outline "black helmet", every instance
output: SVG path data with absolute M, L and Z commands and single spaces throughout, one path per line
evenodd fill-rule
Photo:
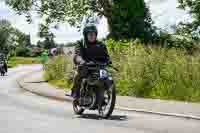
M 97 36 L 98 33 L 97 28 L 94 24 L 89 24 L 85 26 L 83 30 L 83 34 L 85 38 L 86 36 L 89 32 L 95 32 Z

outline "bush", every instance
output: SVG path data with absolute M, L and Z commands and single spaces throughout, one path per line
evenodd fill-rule
M 61 80 L 50 80 L 49 83 L 62 89 L 66 89 L 71 87 L 71 82 L 67 81 L 69 80 L 63 79 Z
M 8 54 L 8 58 L 13 57 L 17 56 L 16 55 L 16 52 L 14 50 L 10 50 L 10 52 Z
M 31 50 L 29 48 L 23 47 L 17 47 L 16 50 L 16 56 L 26 57 L 30 57 L 31 55 Z
M 41 51 L 33 52 L 31 53 L 31 57 L 37 57 L 41 56 L 41 54 L 45 51 L 43 50 L 39 50 Z
M 45 70 L 44 77 L 47 81 L 55 83 L 54 81 L 56 81 L 57 84 L 60 81 L 58 80 L 63 80 L 67 81 L 68 88 L 71 84 L 71 80 L 67 80 L 69 79 L 67 78 L 71 76 L 72 69 L 73 71 L 73 66 L 72 61 L 68 56 L 60 55 L 55 57 L 54 57 L 50 60 L 48 62 L 44 67 L 46 68 L 44 68 Z M 66 82 L 60 82 L 59 84 L 64 83 L 62 84 L 66 84 Z M 62 86 L 61 84 L 60 86 Z
M 189 50 L 193 49 L 195 46 L 194 40 L 191 38 L 179 35 L 171 34 L 163 32 L 161 32 L 159 37 L 157 38 L 158 40 L 158 44 L 161 46 L 169 48 L 180 48 L 184 49 Z

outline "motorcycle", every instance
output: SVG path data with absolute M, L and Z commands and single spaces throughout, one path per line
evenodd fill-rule
M 105 118 L 109 118 L 111 115 L 114 109 L 116 100 L 116 91 L 115 84 L 111 75 L 106 68 L 106 66 L 109 64 L 105 63 L 104 64 L 96 63 L 88 63 L 86 64 L 87 72 L 88 72 L 86 77 L 82 79 L 80 91 L 80 97 L 78 98 L 74 98 L 73 101 L 73 109 L 75 113 L 75 114 L 80 115 L 86 110 L 84 109 L 93 110 L 98 110 L 99 116 Z
M 6 71 L 4 65 L 4 63 L 2 62 L 0 62 L 0 70 L 1 76 L 5 76 Z

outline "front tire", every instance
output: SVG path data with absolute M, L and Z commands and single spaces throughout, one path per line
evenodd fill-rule
M 6 74 L 5 70 L 2 74 L 4 75 L 2 76 L 5 76 L 5 72 Z
M 5 72 L 1 72 L 1 76 L 5 76 Z
M 111 87 L 107 90 L 105 92 L 107 91 L 109 93 L 108 91 L 112 91 L 110 92 L 111 96 L 110 94 L 111 98 L 110 96 L 111 100 L 110 98 L 108 105 L 105 105 L 107 106 L 103 109 L 102 109 L 104 106 L 99 109 L 99 115 L 104 118 L 106 119 L 110 117 L 113 112 L 114 108 L 115 108 L 116 96 L 116 90 L 115 85 L 111 85 Z M 108 108 L 107 112 L 106 109 L 106 108 Z M 108 106 L 110 107 L 107 107 Z
M 73 105 L 73 109 L 75 114 L 77 115 L 81 115 L 84 111 L 84 109 L 79 106 L 78 101 L 77 99 L 74 99 L 72 103 Z

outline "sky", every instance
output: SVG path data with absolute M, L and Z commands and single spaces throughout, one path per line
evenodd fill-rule
M 186 20 L 190 18 L 189 17 L 185 11 L 180 10 L 176 8 L 177 4 L 176 0 L 145 0 L 149 6 L 150 8 L 151 14 L 156 26 L 163 29 L 169 29 L 171 25 L 173 25 L 177 23 L 182 20 Z M 38 30 L 39 28 L 38 24 L 39 24 L 41 20 L 37 15 L 36 12 L 32 14 L 33 18 L 33 22 L 30 24 L 27 23 L 25 17 L 21 15 L 21 16 L 18 15 L 11 9 L 1 0 L 0 1 L 0 19 L 6 19 L 10 21 L 14 27 L 18 28 L 21 31 L 31 35 L 31 43 L 36 44 L 39 39 L 37 35 Z M 52 30 L 53 32 L 56 36 L 55 41 L 59 43 L 63 43 L 76 41 L 76 40 L 80 39 L 81 35 L 76 28 L 69 26 L 71 25 L 65 24 L 60 24 L 58 30 Z M 103 18 L 98 25 L 99 34 L 99 38 L 105 37 L 108 33 L 108 26 L 105 18 Z
M 178 9 L 177 8 L 178 5 L 177 0 L 145 0 L 148 4 L 149 5 L 152 16 L 152 18 L 155 22 L 156 23 L 154 24 L 160 28 L 165 29 L 169 29 L 172 25 L 177 24 L 181 21 L 189 21 L 189 19 L 191 19 L 189 14 L 185 11 Z

